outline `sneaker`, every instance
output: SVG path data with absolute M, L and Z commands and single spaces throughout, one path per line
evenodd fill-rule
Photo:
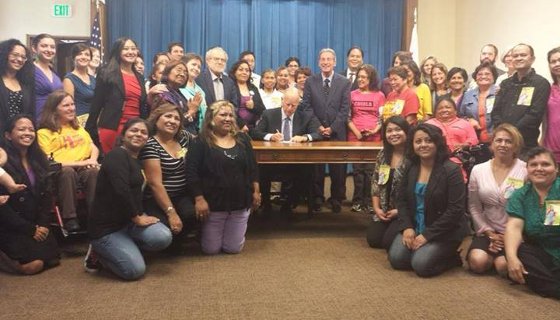
M 362 212 L 362 206 L 359 204 L 357 203 L 352 205 L 351 210 L 353 212 Z
M 98 272 L 101 268 L 101 264 L 96 253 L 90 244 L 88 248 L 88 250 L 84 259 L 84 267 L 85 271 L 90 273 L 94 273 Z
M 367 205 L 367 210 L 365 211 L 369 214 L 375 214 L 375 212 L 373 206 L 369 205 Z

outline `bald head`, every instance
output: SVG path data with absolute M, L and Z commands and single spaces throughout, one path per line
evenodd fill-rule
M 287 117 L 291 116 L 294 112 L 295 112 L 300 101 L 299 92 L 297 88 L 291 87 L 284 92 L 284 94 L 282 102 L 282 108 Z

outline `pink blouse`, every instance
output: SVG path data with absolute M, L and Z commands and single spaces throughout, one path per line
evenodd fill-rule
M 546 130 L 544 134 L 544 146 L 552 151 L 556 157 L 556 161 L 560 163 L 560 95 L 560 85 L 552 85 L 550 94 L 548 102 Z
M 493 159 L 475 166 L 472 170 L 468 187 L 468 203 L 471 216 L 473 220 L 476 233 L 480 235 L 489 230 L 499 233 L 504 233 L 508 215 L 505 210 L 506 203 L 513 190 L 522 186 L 513 182 L 525 181 L 527 173 L 526 168 L 526 163 L 516 158 L 516 162 L 500 186 L 498 185 L 493 174 L 491 164 Z

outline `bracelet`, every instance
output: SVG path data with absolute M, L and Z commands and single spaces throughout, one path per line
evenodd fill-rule
M 167 214 L 174 210 L 174 207 L 172 206 L 170 206 L 166 208 L 165 213 Z

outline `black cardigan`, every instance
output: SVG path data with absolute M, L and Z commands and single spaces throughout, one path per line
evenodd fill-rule
M 425 229 L 422 235 L 429 241 L 461 241 L 467 232 L 465 202 L 466 188 L 460 167 L 447 159 L 443 164 L 436 164 L 433 169 L 428 182 L 424 200 L 425 224 Z M 416 201 L 415 188 L 420 170 L 420 164 L 412 164 L 405 173 L 401 184 L 397 201 L 398 216 L 401 231 L 408 228 L 415 228 Z
M 224 167 L 226 159 L 221 149 L 209 146 L 207 143 L 198 137 L 191 146 L 186 157 L 186 166 L 187 184 L 193 197 L 203 195 L 209 206 L 211 211 L 226 211 L 237 210 L 250 207 L 252 203 L 253 183 L 258 182 L 258 170 L 255 158 L 249 137 L 243 133 L 239 133 L 242 143 L 238 143 L 240 155 L 245 161 L 242 172 L 225 172 Z M 240 175 L 239 179 L 235 178 L 236 175 Z

